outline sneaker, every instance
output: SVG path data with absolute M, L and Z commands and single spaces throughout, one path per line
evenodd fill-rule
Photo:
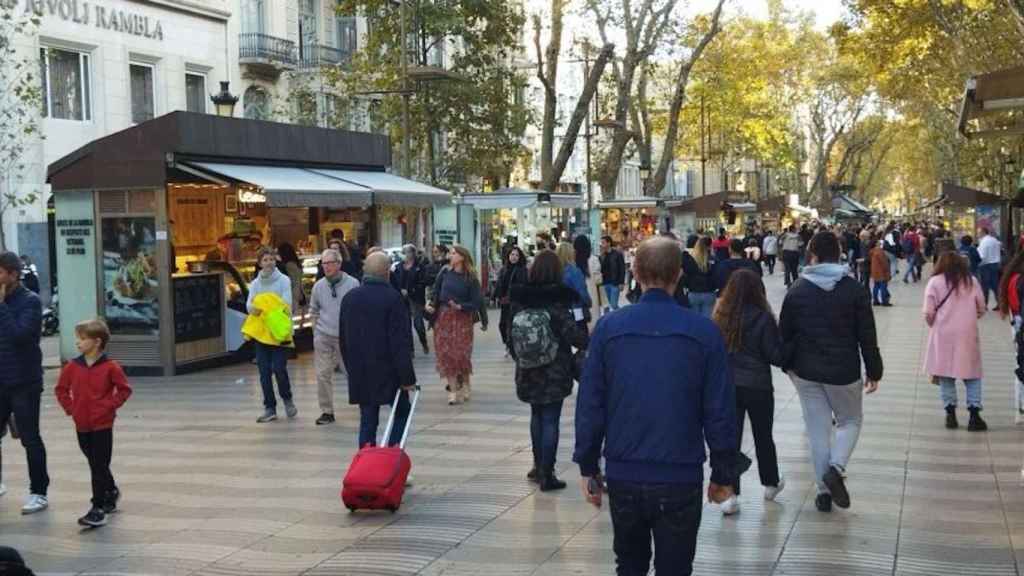
M 1018 411 L 1015 415 L 1014 424 L 1017 426 L 1024 424 L 1024 415 Z M 0 485 L 0 496 L 3 493 L 2 489 L 2 485 Z
M 335 418 L 333 414 L 329 413 L 323 413 L 315 422 L 317 426 L 333 423 L 335 422 Z
M 818 494 L 815 500 L 815 505 L 818 511 L 827 513 L 832 511 L 832 498 L 830 494 L 826 493 Z
M 733 495 L 719 505 L 723 515 L 728 516 L 736 514 L 740 511 L 740 507 L 737 495 Z
M 829 470 L 825 473 L 822 479 L 831 494 L 831 498 L 837 507 L 844 508 L 850 508 L 850 497 L 846 487 L 842 473 L 834 466 L 830 466 Z
M 785 479 L 780 477 L 778 484 L 775 486 L 766 486 L 764 493 L 764 499 L 767 501 L 774 501 L 778 495 L 785 487 Z
M 413 487 L 413 475 L 409 474 L 405 482 L 405 487 L 408 488 Z
M 458 402 L 458 395 L 454 392 L 448 392 L 448 404 L 449 406 L 453 406 L 457 404 Z
M 115 488 L 108 494 L 107 501 L 102 507 L 102 511 L 106 514 L 110 514 L 116 512 L 118 503 L 121 496 L 119 489 Z
M 0 483 L 0 496 L 3 496 L 7 491 L 6 486 L 2 483 Z
M 296 407 L 293 402 L 290 401 L 285 403 L 286 414 L 289 419 L 296 417 L 298 411 Z
M 268 409 L 257 419 L 257 423 L 265 423 L 273 421 L 277 419 L 277 415 L 275 410 Z
M 28 499 L 25 505 L 22 507 L 21 512 L 24 515 L 33 514 L 45 510 L 48 506 L 48 501 L 47 496 L 35 494 L 31 494 Z
M 96 507 L 92 507 L 86 515 L 78 519 L 78 524 L 82 526 L 90 527 L 94 528 L 103 526 L 107 524 L 106 514 L 100 509 Z

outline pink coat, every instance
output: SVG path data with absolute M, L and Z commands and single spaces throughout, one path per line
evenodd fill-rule
M 927 375 L 961 379 L 975 379 L 983 377 L 978 327 L 978 319 L 985 313 L 986 309 L 979 282 L 972 278 L 971 289 L 960 288 L 952 292 L 940 309 L 935 310 L 949 292 L 949 287 L 943 275 L 930 278 L 926 289 L 923 310 L 926 321 L 930 327 L 924 370 Z

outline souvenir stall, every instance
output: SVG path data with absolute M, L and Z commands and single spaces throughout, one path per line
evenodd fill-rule
M 61 294 L 61 319 L 67 326 L 90 317 L 104 316 L 111 328 L 110 352 L 131 372 L 169 375 L 231 357 L 244 344 L 239 330 L 245 317 L 246 288 L 256 273 L 255 254 L 262 245 L 292 244 L 302 261 L 304 294 L 308 294 L 315 277 L 318 257 L 332 231 L 340 228 L 348 241 L 377 242 L 381 207 L 395 205 L 422 208 L 451 203 L 450 193 L 385 173 L 390 161 L 390 144 L 384 136 L 179 112 L 174 112 L 90 143 L 50 165 L 48 178 L 55 195 L 58 271 L 63 278 L 82 278 L 80 289 Z M 73 333 L 64 331 L 61 343 L 62 358 L 71 358 L 74 348 Z M 298 327 L 308 327 L 309 319 L 298 305 L 292 310 Z
M 684 201 L 676 199 L 671 200 L 654 198 L 640 198 L 597 202 L 597 206 L 601 213 L 601 233 L 611 237 L 618 246 L 633 247 L 649 237 L 656 235 L 660 232 L 672 229 L 674 216 L 672 211 L 683 205 Z
M 937 198 L 925 203 L 920 210 L 929 220 L 941 222 L 956 238 L 968 234 L 977 239 L 979 230 L 983 227 L 988 228 L 1001 240 L 1005 240 L 1010 233 L 1009 212 L 1009 199 L 991 193 L 955 185 L 950 183 L 941 183 Z

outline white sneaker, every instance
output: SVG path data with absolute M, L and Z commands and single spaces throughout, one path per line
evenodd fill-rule
M 737 496 L 733 495 L 726 500 L 720 504 L 721 512 L 726 516 L 733 515 L 739 512 L 740 508 L 739 502 Z
M 6 486 L 2 483 L 0 483 L 0 496 L 3 496 L 7 491 Z
M 1017 411 L 1015 415 L 1014 423 L 1018 426 L 1024 424 L 1024 414 L 1023 414 L 1019 411 Z
M 24 515 L 40 512 L 48 508 L 48 500 L 46 496 L 35 494 L 31 494 L 28 499 L 25 505 L 22 507 L 21 512 Z
M 780 477 L 778 484 L 775 486 L 766 486 L 764 492 L 764 499 L 767 501 L 774 501 L 779 493 L 785 488 L 785 479 Z
M 413 487 L 413 475 L 409 474 L 406 479 L 405 486 L 406 488 Z

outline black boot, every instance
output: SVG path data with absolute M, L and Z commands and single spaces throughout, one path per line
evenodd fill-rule
M 544 492 L 565 489 L 567 485 L 565 482 L 557 478 L 553 469 L 547 471 L 540 476 L 538 480 L 540 486 L 540 490 Z
M 945 407 L 946 412 L 946 416 L 945 427 L 948 429 L 957 429 L 959 425 L 956 416 L 956 405 L 949 405 Z
M 531 469 L 526 476 L 529 482 L 540 483 L 539 476 L 539 467 L 535 461 L 534 465 Z
M 986 423 L 980 416 L 981 407 L 969 407 L 970 417 L 968 425 L 968 431 L 986 431 L 988 428 Z

